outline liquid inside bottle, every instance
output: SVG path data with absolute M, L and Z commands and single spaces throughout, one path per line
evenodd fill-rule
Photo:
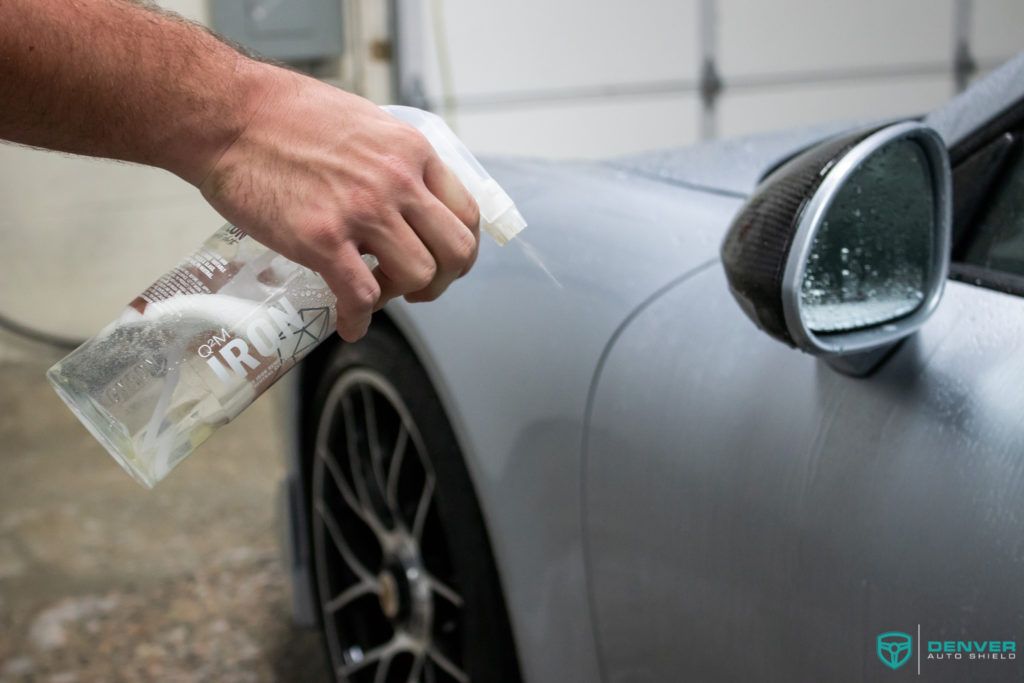
M 153 486 L 220 426 L 228 422 L 335 330 L 335 297 L 317 274 L 277 254 L 231 226 L 224 226 L 197 251 L 139 295 L 114 322 L 49 370 L 48 377 L 62 398 L 127 471 L 146 486 Z

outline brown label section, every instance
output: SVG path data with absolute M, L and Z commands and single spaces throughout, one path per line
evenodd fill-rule
M 147 304 L 167 300 L 181 294 L 210 294 L 217 291 L 238 272 L 239 267 L 216 253 L 206 249 L 200 249 L 174 268 L 166 273 L 134 299 L 129 305 L 140 313 L 144 313 Z

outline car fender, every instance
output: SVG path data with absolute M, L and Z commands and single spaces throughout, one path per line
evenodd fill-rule
M 500 249 L 484 239 L 477 265 L 439 300 L 427 306 L 394 302 L 385 309 L 418 354 L 434 384 L 462 448 L 490 534 L 526 681 L 599 680 L 587 598 L 581 527 L 580 453 L 584 412 L 595 367 L 614 329 L 645 299 L 715 257 L 723 230 L 740 204 L 739 198 L 675 187 L 604 166 L 501 161 L 488 167 L 515 200 L 530 226 L 512 244 Z

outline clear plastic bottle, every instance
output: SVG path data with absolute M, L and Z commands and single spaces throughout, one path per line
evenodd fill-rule
M 229 224 L 215 233 L 201 248 L 135 298 L 118 319 L 48 370 L 48 378 L 67 405 L 120 464 L 137 480 L 151 488 L 220 426 L 230 421 L 335 330 L 335 298 L 325 282 L 314 272 L 270 250 Z M 385 107 L 390 112 L 420 129 L 481 206 L 481 226 L 502 245 L 526 226 L 512 202 L 438 116 L 407 107 Z

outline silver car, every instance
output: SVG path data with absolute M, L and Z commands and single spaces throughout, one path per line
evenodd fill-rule
M 1024 629 L 1024 65 L 1023 54 L 923 119 L 824 126 L 591 163 L 485 159 L 530 223 L 521 241 L 500 249 L 485 244 L 475 269 L 438 302 L 427 305 L 390 304 L 359 344 L 325 344 L 294 374 L 294 442 L 284 496 L 297 618 L 322 627 L 336 680 L 493 682 L 846 681 L 922 676 L 927 680 L 1020 680 L 1023 670 L 1016 654 Z

